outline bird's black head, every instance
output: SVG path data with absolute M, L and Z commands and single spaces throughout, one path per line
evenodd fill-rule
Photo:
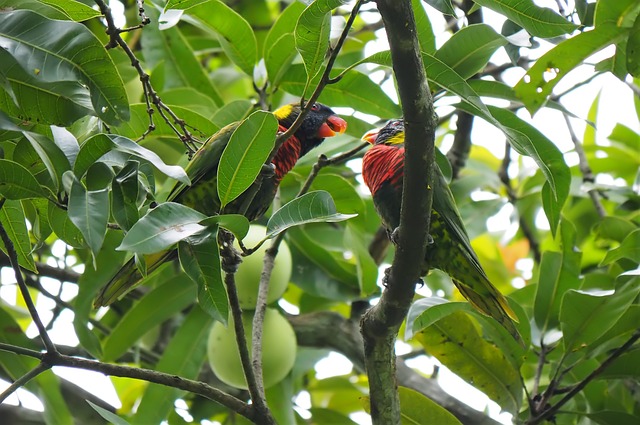
M 301 155 L 303 155 L 313 148 L 319 145 L 325 138 L 334 136 L 338 133 L 344 133 L 347 127 L 347 123 L 333 112 L 331 108 L 320 103 L 314 103 L 311 109 L 304 119 L 300 127 L 295 133 L 295 135 L 301 143 L 302 149 Z M 289 128 L 300 114 L 301 110 L 299 103 L 295 103 L 282 106 L 273 113 L 283 127 Z
M 372 130 L 366 133 L 362 138 L 364 140 L 372 144 L 399 145 L 403 144 L 405 139 L 404 130 L 404 123 L 402 119 L 394 119 L 389 121 L 381 128 Z

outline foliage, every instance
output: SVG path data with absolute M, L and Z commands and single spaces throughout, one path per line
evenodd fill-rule
M 241 239 L 249 229 L 246 218 L 236 215 L 206 216 L 181 204 L 163 202 L 176 182 L 187 184 L 188 153 L 226 124 L 242 120 L 223 155 L 218 188 L 224 206 L 251 186 L 277 140 L 272 115 L 261 112 L 312 95 L 341 113 L 350 124 L 346 134 L 329 140 L 303 158 L 283 180 L 275 204 L 261 223 L 267 225 L 267 239 L 286 237 L 295 264 L 283 305 L 299 316 L 339 313 L 348 326 L 317 331 L 311 342 L 293 322 L 300 344 L 292 373 L 265 394 L 277 423 L 353 423 L 354 413 L 364 415 L 367 383 L 360 339 L 344 329 L 356 326 L 364 307 L 381 295 L 377 266 L 390 263 L 394 250 L 378 232 L 380 222 L 356 171 L 362 151 L 334 157 L 357 146 L 364 132 L 403 113 L 395 98 L 390 51 L 378 51 L 385 40 L 382 21 L 374 3 L 316 0 L 310 4 L 264 0 L 173 0 L 146 4 L 142 12 L 133 0 L 125 1 L 125 14 L 102 17 L 106 9 L 101 0 L 1 0 L 0 7 L 0 223 L 6 238 L 1 242 L 0 377 L 35 394 L 46 408 L 41 420 L 47 423 L 159 422 L 233 421 L 236 403 L 189 389 L 187 380 L 200 380 L 245 402 L 250 394 L 219 383 L 206 363 L 206 336 L 214 321 L 226 322 L 233 296 L 223 290 L 224 247 L 216 242 L 229 231 Z M 535 424 L 554 417 L 557 424 L 631 424 L 640 421 L 639 382 L 640 263 L 639 126 L 617 122 L 610 134 L 602 134 L 598 94 L 586 116 L 567 98 L 611 75 L 635 98 L 618 101 L 640 122 L 640 6 L 636 0 L 596 0 L 556 1 L 557 10 L 540 7 L 532 0 L 412 0 L 422 58 L 440 122 L 436 142 L 450 161 L 451 187 L 481 263 L 494 284 L 509 298 L 527 347 L 521 347 L 498 324 L 471 309 L 444 274 L 434 270 L 416 295 L 404 329 L 411 355 L 437 361 L 486 394 L 519 423 Z M 99 368 L 111 378 L 123 407 L 117 410 L 94 397 L 84 402 L 85 394 L 49 369 L 63 353 L 185 377 L 183 383 L 138 385 L 136 380 Z M 409 422 L 476 423 L 491 419 L 443 393 L 436 380 L 421 387 L 400 376 L 402 417 Z M 125 260 L 135 254 L 141 272 L 146 275 L 144 256 L 178 244 L 180 259 L 148 274 L 143 285 L 107 309 L 92 310 L 94 297 Z M 16 286 L 10 262 L 15 257 L 47 328 L 76 334 L 77 343 L 46 359 L 39 351 L 52 352 L 46 338 L 27 338 L 27 329 L 38 320 Z M 322 379 L 313 368 L 330 350 L 343 352 L 357 368 L 345 375 Z M 488 140 L 475 116 L 495 127 L 503 138 Z M 482 22 L 482 11 L 497 12 L 502 28 Z M 306 390 L 311 408 L 294 410 L 296 396 Z M 564 129 L 541 126 L 540 115 L 567 123 Z M 486 223 L 496 215 L 506 222 L 497 230 Z M 344 43 L 337 41 L 344 26 L 349 31 Z M 330 344 L 321 338 L 328 331 L 336 336 Z M 355 4 L 363 9 L 346 23 Z M 412 373 L 425 375 L 424 361 Z

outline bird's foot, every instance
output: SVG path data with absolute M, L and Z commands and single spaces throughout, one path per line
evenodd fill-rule
M 424 280 L 421 278 L 420 277 L 416 283 L 416 286 L 417 284 L 419 288 L 422 288 L 425 284 Z
M 398 245 L 399 241 L 399 227 L 394 228 L 396 229 L 391 230 L 387 229 L 387 233 L 390 240 L 394 245 Z
M 427 246 L 433 245 L 435 242 L 433 237 L 429 234 L 427 234 Z
M 263 178 L 269 178 L 274 176 L 276 171 L 276 167 L 274 164 L 270 163 L 268 164 L 263 164 L 263 165 L 260 172 Z

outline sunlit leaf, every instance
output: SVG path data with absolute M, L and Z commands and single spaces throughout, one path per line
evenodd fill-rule
M 141 254 L 150 254 L 159 252 L 188 237 L 206 228 L 199 224 L 206 216 L 188 207 L 176 203 L 165 202 L 152 209 L 135 224 L 126 235 L 118 249 L 124 251 L 131 251 Z
M 398 386 L 398 393 L 400 400 L 402 423 L 420 425 L 430 425 L 434 424 L 445 425 L 461 425 L 461 423 L 454 415 L 438 404 L 415 390 L 406 387 Z
M 337 212 L 333 200 L 328 192 L 324 191 L 314 191 L 308 193 L 289 202 L 273 214 L 267 224 L 267 237 L 271 238 L 291 227 L 308 223 L 321 222 L 336 222 L 343 221 L 356 216 L 355 214 L 341 214 Z
M 12 243 L 17 255 L 19 265 L 37 274 L 37 269 L 31 254 L 32 246 L 30 241 L 27 227 L 25 221 L 25 216 L 21 201 L 9 200 L 5 200 L 0 209 L 0 222 Z M 2 240 L 0 240 L 0 248 L 6 254 L 8 253 Z
M 265 111 L 256 111 L 245 120 L 236 128 L 223 152 L 218 169 L 217 185 L 221 206 L 224 206 L 235 199 L 252 185 L 272 150 L 275 142 L 275 136 L 278 129 L 278 122 L 273 114 Z

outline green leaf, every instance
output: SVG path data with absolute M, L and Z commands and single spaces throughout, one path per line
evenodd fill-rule
M 33 148 L 45 166 L 54 185 L 55 185 L 53 189 L 56 193 L 60 187 L 63 174 L 70 169 L 70 165 L 68 159 L 62 151 L 56 144 L 46 137 L 40 134 L 28 132 L 23 132 L 26 138 L 31 144 Z
M 89 91 L 77 81 L 46 81 L 36 76 L 42 71 L 38 69 L 28 73 L 8 51 L 0 49 L 0 58 L 0 83 L 10 96 L 13 102 L 20 110 L 20 118 L 30 121 L 48 123 L 62 126 L 69 125 L 78 119 L 90 114 L 96 115 L 91 104 Z
M 198 287 L 198 302 L 201 308 L 214 319 L 226 325 L 228 320 L 229 312 L 229 303 L 225 286 L 223 281 L 217 237 L 218 233 L 217 228 L 208 229 L 178 243 L 178 251 L 181 267 Z
M 329 38 L 331 26 L 331 14 L 332 10 L 343 4 L 343 0 L 317 0 L 312 3 L 303 11 L 298 20 L 295 30 L 295 39 L 296 47 L 302 58 L 306 72 L 308 82 L 316 76 L 322 67 L 329 45 Z
M 607 25 L 614 25 L 625 28 L 629 28 L 633 26 L 634 20 L 640 10 L 640 4 L 638 4 L 636 0 L 618 0 L 614 1 L 608 0 L 596 2 L 596 7 L 594 15 L 596 27 Z
M 432 54 L 435 52 L 436 48 L 435 37 L 431 23 L 427 14 L 422 4 L 422 0 L 412 0 L 412 4 L 417 32 L 417 36 L 420 46 L 421 52 Z
M 206 228 L 199 224 L 206 216 L 190 208 L 177 203 L 165 202 L 152 209 L 135 224 L 126 235 L 121 244 L 117 249 L 123 251 L 132 251 L 138 254 L 150 254 L 159 252 L 188 237 Z
M 361 295 L 365 297 L 369 296 L 378 291 L 377 281 L 378 273 L 378 268 L 375 262 L 371 256 L 365 243 L 365 234 L 354 225 L 348 222 L 345 235 L 345 244 L 353 253 L 356 263 L 358 279 Z
M 586 348 L 613 326 L 618 321 L 633 302 L 640 292 L 640 280 L 637 276 L 619 285 L 613 295 L 601 295 L 574 290 L 569 290 L 563 297 L 560 315 L 562 327 L 565 352 L 574 352 Z
M 100 41 L 82 24 L 66 21 L 53 21 L 26 9 L 0 14 L 0 34 L 5 40 L 4 49 L 13 55 L 23 69 L 34 73 L 47 82 L 58 82 L 64 84 L 81 81 L 89 89 L 94 112 L 107 123 L 114 125 L 129 118 L 128 102 L 123 83 L 110 57 Z M 17 55 L 23 50 L 31 52 L 27 55 Z M 37 98 L 30 97 L 28 101 L 38 102 Z
M 87 5 L 75 0 L 41 0 L 41 3 L 59 10 L 67 16 L 69 20 L 80 22 L 96 17 L 101 16 L 101 14 L 98 10 L 94 9 Z M 8 3 L 35 3 L 37 2 L 29 0 L 26 2 L 23 0 L 13 0 Z M 20 8 L 31 8 L 22 6 Z
M 638 228 L 634 223 L 621 217 L 608 216 L 601 219 L 593 228 L 594 235 L 599 239 L 606 239 L 621 242 L 634 231 Z
M 534 306 L 534 318 L 539 328 L 544 332 L 559 325 L 559 318 L 562 300 L 565 293 L 570 290 L 574 290 L 579 288 L 581 283 L 580 278 L 581 253 L 577 252 L 573 252 L 573 246 L 568 249 L 564 249 L 563 253 L 552 251 L 547 251 L 543 252 L 538 277 L 538 283 Z
M 339 81 L 335 84 L 327 85 L 320 96 L 319 101 L 335 107 L 352 107 L 360 112 L 383 117 L 395 117 L 400 116 L 402 112 L 398 105 L 391 100 L 378 84 L 374 82 L 367 76 L 357 71 L 351 70 Z M 306 86 L 306 77 L 302 65 L 296 64 L 290 67 L 283 77 L 281 83 L 281 88 L 296 96 L 302 96 Z
M 196 57 L 192 48 L 178 26 L 161 31 L 158 26 L 158 12 L 151 8 L 145 9 L 152 23 L 146 26 L 142 34 L 142 51 L 148 68 L 154 69 L 162 63 L 164 68 L 164 88 L 191 87 L 210 97 L 218 107 L 225 103 L 219 92 L 213 85 L 209 77 Z
M 533 0 L 474 0 L 475 3 L 493 10 L 506 17 L 526 30 L 530 34 L 537 37 L 546 38 L 550 38 L 559 36 L 569 33 L 578 27 L 550 9 L 538 7 L 534 4 Z
M 295 38 L 294 33 L 296 24 L 300 16 L 305 9 L 305 5 L 300 2 L 292 2 L 282 12 L 272 26 L 264 40 L 263 55 L 268 77 L 272 86 L 277 87 L 281 79 L 293 60 L 297 55 L 297 51 L 295 47 Z
M 51 130 L 53 138 L 53 141 L 56 145 L 63 153 L 67 159 L 68 165 L 69 167 L 73 167 L 79 150 L 79 146 L 78 141 L 74 135 L 68 130 L 62 127 L 51 126 Z
M 141 103 L 131 104 L 131 119 L 113 128 L 114 132 L 118 135 L 132 139 L 137 139 L 148 130 L 150 122 L 146 104 Z M 189 128 L 196 137 L 206 138 L 218 131 L 220 127 L 218 126 L 207 117 L 202 115 L 196 110 L 191 110 L 187 107 L 168 104 L 172 111 L 182 119 L 189 124 Z M 145 140 L 153 138 L 165 137 L 176 138 L 176 134 L 170 126 L 158 115 L 154 113 L 154 130 L 148 134 Z M 196 89 L 188 86 L 185 90 L 190 89 L 194 90 Z M 181 145 L 180 150 L 184 151 Z
M 254 107 L 251 101 L 244 99 L 240 99 L 228 103 L 221 107 L 213 116 L 211 120 L 219 129 L 233 122 L 240 121 L 246 118 Z M 219 130 L 217 130 L 210 134 L 213 134 Z
M 197 25 L 206 30 L 211 31 L 218 35 L 219 42 L 229 59 L 237 65 L 246 75 L 252 76 L 257 59 L 257 41 L 251 26 L 243 17 L 228 6 L 218 0 L 212 0 L 189 10 L 188 14 L 196 18 L 201 25 Z
M 640 78 L 640 13 L 634 23 L 634 24 L 629 33 L 629 37 L 627 43 L 626 55 L 627 59 L 627 69 L 630 74 L 635 77 Z
M 139 338 L 154 327 L 165 321 L 185 308 L 195 300 L 196 288 L 188 279 L 174 278 L 164 284 L 154 289 L 146 295 L 131 308 L 125 314 L 112 331 L 110 335 L 106 337 L 103 343 L 103 361 L 114 361 L 127 351 Z
M 115 425 L 131 425 L 126 420 L 112 412 L 101 407 L 95 404 L 88 400 L 85 401 L 101 416 L 109 423 Z
M 236 128 L 222 154 L 218 169 L 217 188 L 222 208 L 235 199 L 252 185 L 274 146 L 276 133 L 278 129 L 278 122 L 273 114 L 265 111 L 256 111 L 245 120 Z
M 484 24 L 474 24 L 463 28 L 458 31 L 437 50 L 434 56 L 441 60 L 458 73 L 463 79 L 467 79 L 483 69 L 487 64 L 490 58 L 497 49 L 507 44 L 507 40 L 488 25 Z
M 637 424 L 639 419 L 638 415 L 636 415 L 621 411 L 607 410 L 603 410 L 598 412 L 588 413 L 579 413 L 591 419 L 595 423 L 602 425 L 633 425 Z
M 38 272 L 31 253 L 32 247 L 29 237 L 29 233 L 25 221 L 25 214 L 21 202 L 14 200 L 5 200 L 0 210 L 0 222 L 7 233 L 17 254 L 19 265 L 37 274 Z M 2 240 L 0 240 L 0 248 L 6 255 L 7 251 Z
M 433 296 L 431 297 L 418 299 L 411 306 L 407 316 L 404 339 L 407 341 L 413 338 L 415 334 L 432 325 L 442 318 L 459 311 L 471 312 L 473 310 L 467 302 L 451 302 L 443 298 Z
M 34 176 L 30 173 L 28 169 L 17 163 L 6 159 L 0 159 L 0 194 L 6 198 L 15 200 L 33 198 L 46 197 L 46 193 L 42 188 Z
M 210 0 L 169 0 L 164 8 L 164 11 L 172 9 L 181 10 L 186 10 L 190 8 Z
M 190 379 L 197 379 L 199 373 L 206 358 L 206 349 L 210 328 L 213 322 L 211 318 L 198 307 L 194 306 L 184 320 L 169 343 L 156 366 L 156 370 Z M 135 416 L 135 423 L 145 424 L 161 423 L 173 409 L 175 400 L 182 394 L 182 390 L 157 384 L 150 383 L 144 392 Z
M 453 7 L 451 0 L 424 0 L 424 2 L 428 4 L 437 10 L 444 14 L 452 16 L 456 16 L 455 10 Z
M 461 422 L 447 410 L 422 394 L 410 388 L 399 386 L 398 391 L 400 400 L 402 424 L 430 425 L 435 424 L 442 425 L 461 425 Z
M 68 211 L 69 218 L 82 234 L 87 245 L 91 250 L 95 258 L 102 246 L 106 232 L 109 215 L 109 196 L 108 189 L 94 190 L 93 191 L 87 190 L 81 182 L 74 178 L 71 186 L 71 190 L 69 194 Z
M 608 251 L 600 266 L 608 265 L 615 261 L 625 258 L 632 260 L 637 264 L 640 264 L 640 228 L 631 233 L 624 239 L 619 247 Z
M 70 219 L 67 211 L 57 207 L 54 203 L 48 202 L 48 220 L 54 233 L 67 244 L 75 248 L 85 248 L 86 246 L 81 232 Z
M 620 39 L 624 35 L 625 31 L 615 26 L 602 26 L 590 31 L 584 32 L 562 42 L 538 59 L 523 78 L 519 81 L 515 87 L 516 94 L 520 97 L 528 110 L 533 114 L 542 107 L 555 86 L 566 74 L 578 65 L 584 62 L 588 57 Z
M 83 176 L 88 168 L 105 154 L 114 149 L 137 157 L 150 162 L 160 171 L 166 175 L 185 184 L 190 184 L 190 181 L 185 171 L 180 167 L 165 164 L 159 156 L 152 151 L 139 145 L 127 138 L 116 135 L 97 134 L 86 140 L 80 148 L 74 167 L 74 173 L 79 179 Z
M 341 214 L 337 212 L 334 202 L 330 194 L 325 191 L 312 191 L 290 201 L 272 215 L 267 224 L 267 238 L 271 238 L 291 227 L 309 223 L 320 222 L 336 222 L 343 221 L 356 216 L 356 214 Z
M 469 316 L 461 312 L 456 312 L 444 317 L 415 336 L 424 348 L 452 371 L 483 392 L 508 412 L 517 412 L 521 403 L 522 391 L 519 373 L 505 355 L 494 345 L 483 339 Z
M 250 226 L 250 222 L 244 215 L 236 214 L 223 214 L 209 217 L 199 223 L 204 226 L 217 225 L 226 229 L 233 233 L 237 239 L 243 239 L 248 233 Z

